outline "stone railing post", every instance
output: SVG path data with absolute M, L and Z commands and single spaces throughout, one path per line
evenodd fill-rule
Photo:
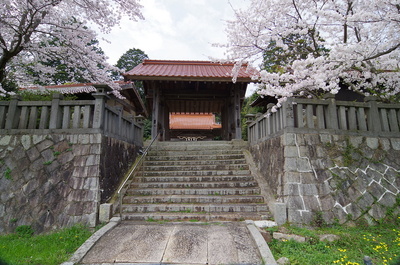
M 375 132 L 379 132 L 382 130 L 381 125 L 381 120 L 377 104 L 377 97 L 373 96 L 367 96 L 369 97 L 365 97 L 364 101 L 367 103 L 369 103 L 369 108 L 367 118 L 368 130 L 371 131 Z
M 128 119 L 130 123 L 129 126 L 129 130 L 126 130 L 130 133 L 125 137 L 129 139 L 127 140 L 130 141 L 132 139 L 135 144 L 136 141 L 137 135 L 135 128 L 135 116 L 129 114 Z
M 139 134 L 138 136 L 135 132 L 135 137 L 136 141 L 142 145 L 144 132 L 144 125 L 145 117 L 141 115 L 139 115 L 135 117 L 135 121 L 140 128 Z M 135 122 L 134 124 L 133 122 L 133 128 L 137 127 L 136 126 Z
M 6 120 L 5 125 L 5 129 L 13 129 L 17 127 L 19 121 L 20 115 L 20 110 L 18 107 L 18 103 L 21 99 L 22 98 L 18 95 L 13 95 L 9 104 L 9 106 Z
M 255 118 L 255 114 L 246 114 L 245 116 L 246 120 L 247 130 L 247 135 L 249 142 L 253 142 L 254 141 L 253 137 L 251 133 L 250 124 L 252 124 L 253 123 Z
M 117 135 L 122 136 L 123 134 L 123 119 L 122 121 L 123 115 L 123 107 L 121 106 L 117 106 L 115 107 L 118 114 L 116 115 L 118 115 L 117 126 Z
M 326 94 L 324 97 L 325 100 L 328 101 L 329 104 L 327 110 L 326 124 L 328 129 L 339 129 L 338 122 L 338 118 L 336 102 L 335 97 L 333 94 Z
M 293 128 L 295 123 L 294 122 L 293 102 L 293 98 L 288 98 L 287 101 L 283 102 L 282 106 L 283 116 L 283 128 Z
M 53 98 L 51 104 L 51 108 L 49 125 L 49 129 L 56 129 L 61 128 L 62 118 L 62 111 L 60 107 L 60 102 L 63 98 L 63 95 L 59 93 L 55 93 L 54 95 L 53 93 Z
M 93 128 L 98 129 L 102 129 L 103 127 L 105 107 L 106 98 L 108 97 L 104 89 L 102 88 L 97 88 L 97 92 L 92 94 L 92 95 L 95 99 L 94 113 L 93 122 Z
M 277 112 L 272 112 L 272 108 L 277 104 L 272 103 L 268 103 L 270 104 L 267 104 L 267 116 L 268 114 L 266 121 L 266 133 L 268 136 L 276 132 L 277 130 L 276 126 L 276 121 L 278 118 Z
M 256 123 L 255 124 L 255 134 L 254 132 L 255 141 L 257 141 L 261 138 L 260 125 L 260 121 L 262 114 L 263 113 L 257 113 L 255 119 Z

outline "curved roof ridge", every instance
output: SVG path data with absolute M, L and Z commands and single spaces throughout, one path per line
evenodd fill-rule
M 178 65 L 221 65 L 232 66 L 236 63 L 232 62 L 219 62 L 215 61 L 197 60 L 160 60 L 150 59 L 146 59 L 144 60 L 143 61 L 143 65 L 154 64 L 159 64 Z M 247 64 L 243 64 L 243 66 L 247 66 Z
M 190 60 L 186 61 L 182 60 L 154 60 L 146 59 L 139 65 L 123 74 L 127 78 L 133 80 L 184 80 L 189 81 L 193 80 L 202 81 L 232 81 L 233 77 L 234 62 L 228 62 L 200 61 Z M 237 75 L 236 81 L 241 82 L 246 82 L 248 83 L 253 81 L 252 77 L 258 74 L 258 71 L 253 68 L 248 69 L 248 64 L 242 64 Z

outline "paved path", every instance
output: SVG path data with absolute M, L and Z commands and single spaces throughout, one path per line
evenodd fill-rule
M 162 224 L 146 222 L 122 222 L 106 233 L 99 239 L 84 257 L 81 264 L 148 264 L 259 264 L 263 264 L 263 258 L 265 261 L 265 253 L 259 249 L 257 239 L 255 240 L 247 225 L 243 222 L 202 223 L 168 223 Z M 273 263 L 268 264 L 275 264 L 272 256 Z

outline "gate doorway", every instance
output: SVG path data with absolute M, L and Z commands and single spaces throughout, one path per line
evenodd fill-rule
M 241 68 L 235 83 L 232 82 L 232 71 L 235 64 L 229 63 L 217 63 L 206 61 L 177 61 L 145 60 L 141 64 L 124 74 L 125 78 L 132 81 L 142 81 L 148 109 L 152 116 L 152 137 L 156 136 L 158 132 L 162 132 L 159 140 L 165 141 L 176 140 L 182 136 L 181 140 L 187 137 L 197 137 L 210 140 L 210 138 L 224 140 L 241 139 L 241 122 L 240 113 L 247 86 L 251 81 L 251 73 L 246 72 L 246 65 Z M 171 121 L 174 115 L 192 116 L 194 121 L 196 114 L 199 118 L 201 115 L 215 118 L 215 128 L 206 129 L 200 126 L 189 128 L 173 128 Z

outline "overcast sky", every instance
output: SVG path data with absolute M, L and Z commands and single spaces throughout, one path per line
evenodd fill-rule
M 104 35 L 100 35 L 110 41 L 110 44 L 101 40 L 101 46 L 109 58 L 109 63 L 115 64 L 121 55 L 131 48 L 137 48 L 143 50 L 151 59 L 192 60 L 208 60 L 209 56 L 221 58 L 224 58 L 224 49 L 220 48 L 212 47 L 212 43 L 226 43 L 225 25 L 224 21 L 233 18 L 233 11 L 228 0 L 142 0 L 141 3 L 144 6 L 142 10 L 145 19 L 138 22 L 131 21 L 127 18 L 124 18 L 119 28 L 114 28 L 110 34 Z M 247 1 L 244 0 L 229 0 L 235 8 L 246 5 Z
M 224 48 L 213 47 L 211 43 L 226 43 L 227 41 L 225 30 L 226 25 L 224 21 L 233 19 L 234 15 L 231 5 L 236 9 L 245 7 L 249 2 L 244 0 L 140 0 L 143 6 L 142 13 L 146 19 L 136 22 L 132 21 L 127 18 L 123 19 L 120 26 L 115 28 L 107 35 L 100 34 L 100 44 L 105 53 L 109 58 L 109 63 L 115 64 L 120 57 L 128 50 L 132 48 L 140 49 L 146 53 L 150 59 L 173 60 L 208 60 L 212 57 L 225 59 Z M 250 95 L 255 86 L 250 85 L 248 89 L 246 95 Z M 109 42 L 102 41 L 101 37 L 106 38 Z

